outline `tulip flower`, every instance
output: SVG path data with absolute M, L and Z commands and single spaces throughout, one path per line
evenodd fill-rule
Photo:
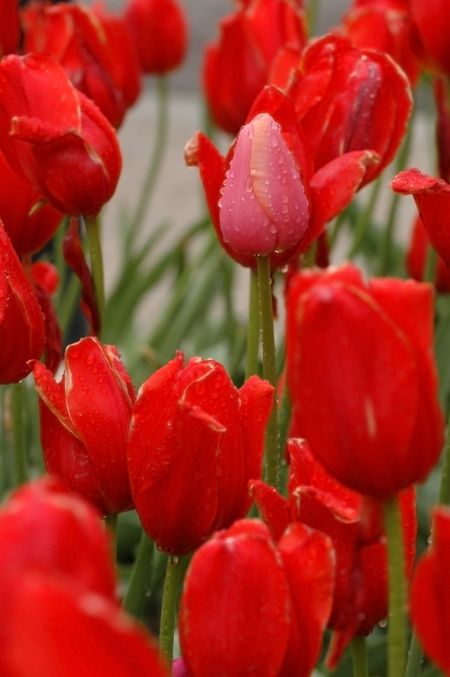
M 438 153 L 439 174 L 445 181 L 450 182 L 450 82 L 448 78 L 438 78 L 435 80 L 434 91 L 436 104 L 437 116 L 436 132 Z
M 340 268 L 295 275 L 290 282 L 287 298 L 287 378 L 292 402 L 295 431 L 310 442 L 312 451 L 329 473 L 350 489 L 384 501 L 414 483 L 424 481 L 438 460 L 443 440 L 443 420 L 437 397 L 437 379 L 433 353 L 433 293 L 430 285 L 388 278 L 365 281 L 360 271 L 351 264 Z
M 129 0 L 125 11 L 124 18 L 128 25 L 136 46 L 141 67 L 144 73 L 162 75 L 178 67 L 185 57 L 187 45 L 187 25 L 183 11 L 176 0 Z
M 254 375 L 239 390 L 235 388 L 224 368 L 216 361 L 193 358 L 185 366 L 182 354 L 178 354 L 175 358 L 152 375 L 142 386 L 134 406 L 128 449 L 129 472 L 134 503 L 145 530 L 161 549 L 173 555 L 182 555 L 197 547 L 217 529 L 229 526 L 235 519 L 245 516 L 251 504 L 247 488 L 249 479 L 260 477 L 265 429 L 272 405 L 273 387 Z
M 44 203 L 41 195 L 32 184 L 14 171 L 7 162 L 4 156 L 0 151 L 0 217 L 18 255 L 22 256 L 33 253 L 41 249 L 51 238 L 61 222 L 63 215 L 49 204 Z
M 422 174 L 418 169 L 408 169 L 396 175 L 390 185 L 393 191 L 406 195 L 413 195 L 422 221 L 427 231 L 431 243 L 439 255 L 444 261 L 448 268 L 450 264 L 450 234 L 448 226 L 450 215 L 450 185 L 441 179 Z
M 28 365 L 29 360 L 39 358 L 44 349 L 45 341 L 44 318 L 38 300 L 30 282 L 27 278 L 18 258 L 0 220 L 0 343 L 1 347 L 0 358 L 0 384 L 5 384 L 18 382 L 29 373 L 30 369 Z
M 287 531 L 276 549 L 265 526 L 253 520 L 240 520 L 226 531 L 219 532 L 195 553 L 186 576 L 180 608 L 180 638 L 183 657 L 191 677 L 203 677 L 214 674 L 228 676 L 254 674 L 263 677 L 309 676 L 318 656 L 323 631 L 330 611 L 333 582 L 333 551 L 328 538 L 299 524 Z M 207 613 L 206 601 L 214 610 L 214 614 Z
M 450 22 L 450 6 L 447 0 L 410 0 L 410 9 L 414 23 L 423 44 L 427 59 L 433 67 L 438 69 L 445 74 L 450 75 L 450 47 L 448 39 L 448 26 Z
M 204 59 L 203 78 L 205 93 L 215 123 L 229 133 L 236 134 L 246 119 L 255 98 L 268 81 L 270 72 L 278 52 L 284 46 L 294 48 L 298 55 L 306 42 L 305 19 L 301 0 L 255 0 L 239 3 L 234 13 L 224 18 L 220 24 L 220 36 L 218 41 L 207 46 Z
M 120 174 L 121 162 L 120 152 L 115 131 L 96 106 L 70 83 L 62 67 L 50 58 L 42 55 L 30 55 L 23 57 L 9 55 L 0 62 L 0 146 L 7 160 L 14 170 L 30 181 L 35 187 L 54 207 L 67 214 L 95 214 L 113 194 Z
M 313 174 L 306 140 L 297 122 L 290 99 L 275 88 L 266 88 L 255 102 L 246 125 L 242 129 L 227 155 L 224 159 L 206 136 L 198 132 L 185 147 L 186 160 L 189 165 L 198 165 L 213 223 L 220 241 L 228 253 L 243 266 L 255 266 L 255 255 L 271 255 L 272 266 L 280 266 L 306 249 L 323 231 L 325 224 L 349 204 L 364 178 L 369 167 L 378 161 L 377 155 L 369 150 L 346 153 L 333 160 Z
M 95 338 L 89 337 L 67 347 L 65 354 L 65 374 L 59 383 L 55 381 L 53 375 L 39 362 L 33 362 L 33 373 L 37 390 L 40 396 L 41 441 L 47 470 L 61 478 L 67 485 L 93 502 L 105 514 L 114 514 L 132 508 L 132 503 L 126 461 L 126 447 L 134 393 L 130 380 L 114 346 L 104 346 Z
M 351 42 L 353 46 L 362 49 L 373 49 L 388 54 L 401 66 L 407 75 L 412 85 L 414 85 L 419 75 L 419 63 L 414 49 L 415 44 L 411 14 L 408 3 L 401 0 L 363 0 L 363 2 L 356 0 L 344 17 L 342 23 L 342 32 Z
M 279 539 L 289 524 L 300 522 L 326 534 L 331 538 L 336 555 L 336 574 L 332 609 L 328 624 L 333 633 L 327 660 L 328 668 L 333 669 L 338 664 L 347 645 L 353 638 L 369 634 L 375 625 L 387 617 L 387 558 L 385 536 L 382 526 L 382 510 L 379 504 L 347 488 L 332 478 L 312 454 L 306 440 L 292 439 L 288 442 L 289 468 L 288 499 L 283 498 L 272 488 L 259 481 L 251 483 L 251 490 L 257 505 L 274 538 Z M 406 553 L 406 566 L 405 575 L 409 577 L 414 559 L 416 531 L 415 500 L 414 490 L 408 489 L 402 493 L 401 502 L 403 535 Z
M 140 90 L 140 69 L 135 48 L 125 22 L 103 10 L 96 10 L 63 2 L 56 5 L 34 3 L 22 10 L 22 21 L 25 35 L 24 42 L 24 52 L 41 53 L 51 57 L 61 64 L 73 85 L 94 101 L 113 126 L 118 127 L 123 120 L 126 110 L 136 99 Z
M 116 583 L 108 536 L 96 510 L 53 480 L 46 479 L 21 487 L 0 511 L 0 542 L 3 552 L 0 583 L 0 605 L 2 616 L 9 619 L 0 629 L 0 674 L 22 677 L 29 675 L 64 675 L 68 677 L 85 677 L 106 672 L 128 677 L 138 674 L 150 674 L 156 677 L 168 677 L 155 648 L 142 629 L 122 613 L 116 595 Z
M 427 232 L 421 219 L 418 216 L 415 221 L 406 260 L 407 270 L 410 277 L 419 281 L 424 279 L 428 251 L 431 246 Z M 438 257 L 436 267 L 434 283 L 436 291 L 442 293 L 450 293 L 450 270 L 446 265 L 442 258 Z
M 14 51 L 19 44 L 20 30 L 18 12 L 18 5 L 17 0 L 2 0 L 0 7 L 0 58 L 6 54 Z
M 410 600 L 412 620 L 416 631 L 427 655 L 446 675 L 450 675 L 450 650 L 447 631 L 450 621 L 450 599 L 448 581 L 448 574 L 450 563 L 450 510 L 445 507 L 440 507 L 434 510 L 433 531 L 433 541 L 430 549 L 418 562 L 412 583 Z

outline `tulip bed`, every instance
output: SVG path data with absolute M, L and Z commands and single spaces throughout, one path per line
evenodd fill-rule
M 121 14 L 73 3 L 32 3 L 20 8 L 15 0 L 0 0 L 0 434 L 0 545 L 0 675 L 7 677 L 243 677 L 348 677 L 433 677 L 450 674 L 450 444 L 445 433 L 450 401 L 450 3 L 446 0 L 352 0 L 339 25 L 326 35 L 315 35 L 316 0 L 238 0 L 221 21 L 216 39 L 205 47 L 202 78 L 209 119 L 185 144 L 185 159 L 204 191 L 203 216 L 196 223 L 150 226 L 151 208 L 167 140 L 168 76 L 186 57 L 188 21 L 177 0 L 129 0 Z M 103 207 L 114 195 L 121 172 L 120 125 L 140 95 L 144 76 L 150 76 L 155 99 L 154 146 L 138 202 L 121 218 L 122 254 L 115 284 L 105 296 L 102 245 Z M 435 128 L 435 177 L 409 165 L 419 98 L 432 101 L 436 119 L 424 115 L 428 130 Z M 417 212 L 408 243 L 399 236 L 402 195 L 413 196 Z M 249 279 L 248 312 L 243 316 L 236 303 L 243 268 Z M 154 290 L 167 287 L 164 308 L 154 302 Z M 142 308 L 152 308 L 142 331 Z

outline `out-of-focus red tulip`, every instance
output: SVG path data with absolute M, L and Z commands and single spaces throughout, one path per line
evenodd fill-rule
M 0 343 L 1 347 L 0 358 L 0 384 L 4 384 L 18 382 L 29 373 L 30 369 L 27 363 L 32 359 L 39 358 L 44 349 L 45 341 L 44 318 L 37 298 L 29 281 L 26 276 L 12 245 L 0 220 Z
M 251 489 L 257 504 L 274 537 L 278 539 L 290 523 L 301 522 L 328 535 L 332 540 L 336 555 L 336 575 L 332 610 L 328 625 L 334 632 L 327 662 L 331 669 L 337 665 L 348 643 L 356 636 L 367 635 L 375 625 L 387 616 L 387 562 L 385 536 L 382 527 L 382 510 L 379 504 L 348 489 L 333 479 L 313 456 L 305 440 L 291 439 L 289 443 L 289 498 L 285 499 L 272 488 L 260 481 L 252 483 Z M 410 575 L 415 553 L 416 523 L 414 490 L 408 489 L 401 494 L 401 504 L 404 541 L 406 553 L 406 576 Z
M 412 583 L 411 592 L 411 616 L 416 631 L 427 655 L 444 671 L 445 675 L 450 675 L 450 649 L 447 632 L 450 622 L 450 590 L 448 584 L 448 573 L 450 565 L 450 510 L 445 507 L 440 507 L 434 510 L 433 531 L 433 540 L 430 550 L 420 560 L 417 566 Z
M 436 78 L 434 89 L 437 114 L 436 134 L 438 153 L 439 174 L 446 182 L 450 182 L 450 80 L 447 78 Z
M 48 5 L 38 2 L 31 4 L 22 11 L 22 20 L 25 32 L 24 49 L 26 53 L 41 53 L 52 57 L 61 64 L 74 86 L 95 102 L 102 112 L 115 127 L 119 126 L 123 120 L 126 110 L 136 99 L 140 89 L 140 70 L 136 52 L 129 31 L 123 20 L 108 13 L 104 10 L 95 11 L 90 8 L 78 6 L 64 2 L 56 5 Z
M 49 57 L 42 55 L 30 55 L 23 57 L 9 55 L 0 62 L 0 146 L 7 160 L 15 170 L 29 180 L 52 205 L 61 211 L 70 214 L 95 214 L 113 194 L 120 174 L 121 158 L 116 133 L 107 120 L 92 101 L 74 88 L 61 66 Z
M 413 27 L 410 8 L 406 2 L 399 2 L 399 0 L 367 0 L 363 2 L 355 2 L 343 19 L 342 24 L 343 33 L 348 37 L 354 46 L 363 49 L 374 49 L 388 54 L 401 66 L 408 76 L 412 85 L 414 85 L 419 74 L 419 66 L 416 53 Z
M 9 619 L 0 629 L 0 671 L 4 676 L 27 677 L 34 675 L 77 677 L 90 677 L 106 670 L 108 674 L 129 677 L 138 674 L 150 674 L 156 677 L 168 677 L 156 650 L 142 630 L 122 613 L 115 592 L 116 583 L 108 536 L 96 510 L 82 499 L 68 492 L 53 480 L 46 479 L 20 488 L 0 512 L 0 543 L 3 551 L 0 582 L 0 608 L 3 616 Z
M 236 134 L 246 119 L 255 98 L 266 84 L 276 56 L 281 47 L 293 48 L 298 55 L 306 42 L 305 27 L 305 19 L 301 0 L 252 0 L 252 2 L 239 2 L 234 13 L 224 18 L 220 24 L 220 39 L 215 43 L 210 43 L 206 50 L 203 71 L 203 78 L 206 97 L 212 114 L 216 123 L 227 132 Z
M 379 155 L 379 163 L 368 168 L 363 181 L 363 185 L 373 180 L 392 160 L 404 135 L 412 106 L 411 88 L 404 73 L 390 57 L 377 51 L 353 47 L 348 39 L 336 36 L 326 36 L 313 42 L 304 50 L 295 78 L 290 78 L 291 83 L 287 90 L 293 99 L 297 116 L 308 141 L 315 168 L 322 167 L 335 158 L 351 151 L 370 149 Z
M 254 375 L 239 390 L 234 386 L 223 366 L 213 360 L 191 359 L 185 366 L 182 354 L 178 354 L 175 358 L 151 376 L 142 386 L 134 406 L 128 450 L 129 474 L 135 506 L 145 530 L 161 549 L 176 555 L 185 554 L 198 546 L 217 529 L 229 526 L 235 519 L 245 516 L 251 504 L 247 488 L 249 479 L 260 477 L 265 429 L 272 406 L 273 387 Z
M 93 502 L 105 514 L 113 514 L 129 509 L 132 505 L 126 459 L 126 447 L 134 393 L 130 380 L 114 346 L 104 346 L 95 338 L 89 337 L 67 347 L 65 355 L 65 374 L 58 384 L 51 373 L 39 362 L 34 362 L 33 371 L 37 390 L 40 396 L 41 440 L 47 470 L 61 478 L 69 486 Z
M 51 239 L 62 219 L 63 215 L 49 204 L 45 204 L 41 195 L 31 183 L 13 170 L 5 159 L 4 155 L 0 151 L 0 217 L 18 255 L 23 256 L 38 251 Z
M 0 58 L 5 55 L 15 50 L 19 42 L 20 31 L 18 11 L 18 4 L 17 0 L 2 0 L 0 7 Z
M 135 42 L 141 67 L 145 73 L 162 75 L 178 67 L 184 59 L 187 46 L 187 25 L 184 13 L 176 0 L 130 0 L 126 9 L 124 17 L 129 27 Z
M 259 96 L 250 112 L 248 122 L 243 128 L 225 159 L 203 133 L 197 133 L 185 148 L 187 164 L 198 165 L 212 219 L 219 239 L 229 254 L 242 265 L 255 266 L 255 255 L 271 255 L 272 266 L 279 266 L 306 249 L 310 243 L 320 235 L 326 223 L 348 205 L 366 175 L 367 168 L 378 161 L 376 154 L 368 150 L 345 153 L 313 173 L 307 142 L 297 121 L 290 99 L 276 88 L 268 87 Z
M 299 677 L 309 677 L 320 650 L 321 638 L 330 612 L 334 570 L 334 555 L 329 538 L 298 524 L 286 532 L 276 549 L 265 526 L 253 520 L 237 521 L 229 530 L 219 532 L 196 552 L 187 573 L 180 610 L 180 637 L 183 656 L 192 677 L 206 677 L 217 673 L 228 677 L 252 674 L 267 677 L 295 675 Z M 214 614 L 206 614 L 207 606 L 214 609 Z
M 433 353 L 433 293 L 430 285 L 387 278 L 375 278 L 367 282 L 356 267 L 350 264 L 340 268 L 298 274 L 291 279 L 287 297 L 287 378 L 292 402 L 295 431 L 310 442 L 312 451 L 335 478 L 350 488 L 378 499 L 386 499 L 406 487 L 424 480 L 439 458 L 443 437 L 443 420 L 437 397 L 437 379 Z
M 450 5 L 447 0 L 410 0 L 410 10 L 425 52 L 427 60 L 436 68 L 450 76 L 450 44 L 448 38 L 448 27 L 450 23 Z
M 408 273 L 411 277 L 419 281 L 423 280 L 425 271 L 428 250 L 431 245 L 427 232 L 420 217 L 416 218 L 414 225 L 411 240 L 406 261 Z M 450 271 L 443 260 L 440 256 L 437 261 L 435 280 L 435 290 L 442 293 L 450 293 Z
M 422 221 L 427 231 L 431 243 L 445 263 L 450 268 L 450 233 L 448 225 L 450 220 L 450 185 L 441 179 L 422 174 L 418 169 L 408 169 L 396 175 L 390 185 L 393 191 L 406 195 L 413 195 L 417 207 Z

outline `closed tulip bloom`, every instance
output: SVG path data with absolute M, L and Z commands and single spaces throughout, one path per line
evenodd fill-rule
M 97 339 L 89 337 L 67 347 L 65 355 L 65 371 L 62 381 L 56 382 L 52 374 L 40 362 L 33 363 L 33 373 L 37 390 L 40 396 L 41 440 L 47 470 L 61 478 L 69 486 L 89 499 L 105 514 L 113 514 L 132 508 L 132 503 L 126 461 L 126 448 L 134 391 L 129 378 L 114 346 L 103 346 Z
M 428 61 L 433 67 L 450 76 L 450 46 L 448 38 L 448 27 L 450 23 L 450 4 L 445 0 L 410 0 L 410 10 Z
M 30 370 L 28 360 L 39 358 L 44 349 L 45 343 L 44 317 L 37 297 L 29 281 L 26 276 L 11 242 L 0 220 L 0 343 L 1 347 L 0 358 L 0 384 L 16 383 L 26 376 Z
M 230 525 L 235 519 L 245 516 L 251 503 L 247 488 L 248 481 L 260 476 L 265 429 L 272 405 L 273 387 L 254 375 L 239 390 L 234 386 L 223 366 L 213 360 L 191 359 L 185 366 L 182 354 L 178 354 L 173 360 L 153 374 L 141 387 L 134 407 L 128 449 L 129 474 L 135 506 L 145 530 L 161 549 L 173 555 L 185 554 L 198 546 L 216 530 Z
M 350 488 L 372 497 L 384 500 L 412 484 L 424 481 L 438 460 L 443 441 L 443 420 L 437 397 L 437 379 L 433 353 L 433 295 L 431 286 L 411 281 L 383 278 L 366 281 L 359 270 L 351 264 L 340 268 L 299 274 L 292 278 L 287 297 L 287 374 L 296 431 L 310 443 L 312 451 L 331 475 Z
M 11 55 L 0 61 L 0 145 L 7 160 L 13 169 L 29 180 L 35 187 L 54 207 L 67 214 L 96 214 L 115 191 L 121 168 L 121 156 L 115 131 L 93 102 L 73 87 L 61 66 L 45 55 L 30 55 L 23 57 Z
M 450 650 L 447 631 L 450 623 L 450 590 L 448 584 L 448 573 L 450 565 L 450 510 L 446 507 L 440 507 L 434 510 L 433 527 L 433 541 L 430 549 L 419 561 L 412 581 L 410 602 L 412 620 L 416 631 L 427 656 L 448 676 L 450 672 Z
M 203 79 L 206 97 L 214 120 L 225 131 L 236 134 L 246 119 L 254 100 L 269 79 L 269 75 L 277 54 L 281 47 L 288 46 L 295 49 L 296 53 L 300 53 L 306 41 L 305 18 L 300 0 L 252 0 L 238 3 L 234 13 L 224 18 L 220 24 L 220 36 L 217 42 L 208 44 L 205 54 L 203 72 Z
M 156 677 L 168 677 L 150 638 L 122 612 L 116 594 L 116 579 L 109 538 L 98 512 L 80 497 L 68 491 L 53 479 L 44 479 L 23 487 L 13 495 L 0 511 L 0 542 L 3 553 L 0 586 L 0 607 L 2 615 L 9 620 L 0 629 L 0 674 L 22 677 L 33 675 L 84 677 L 104 672 L 129 677 L 138 674 L 150 674 Z
M 124 18 L 128 25 L 136 46 L 141 67 L 144 73 L 162 75 L 178 67 L 184 59 L 187 47 L 187 25 L 184 13 L 177 0 L 130 0 L 125 11 Z
M 190 677 L 235 677 L 246 675 L 257 675 L 261 677 L 280 677 L 294 674 L 298 677 L 308 677 L 317 659 L 323 630 L 330 611 L 334 569 L 333 552 L 329 538 L 299 524 L 285 534 L 276 548 L 266 527 L 258 521 L 240 520 L 226 531 L 219 532 L 195 553 L 186 576 L 179 617 L 181 647 Z M 214 615 L 207 613 L 207 608 L 214 608 Z

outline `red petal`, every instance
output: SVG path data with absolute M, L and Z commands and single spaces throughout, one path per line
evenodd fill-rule
M 277 541 L 281 538 L 289 523 L 289 506 L 287 500 L 283 497 L 272 487 L 259 480 L 254 480 L 249 484 L 250 492 L 259 510 L 264 521 L 269 528 L 273 538 Z

